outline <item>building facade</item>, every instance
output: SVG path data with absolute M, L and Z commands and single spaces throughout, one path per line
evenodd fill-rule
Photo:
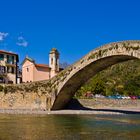
M 32 82 L 36 81 L 47 80 L 53 77 L 59 73 L 61 69 L 59 67 L 59 51 L 58 53 L 57 49 L 54 48 L 50 51 L 49 56 L 49 65 L 43 64 L 36 64 L 34 60 L 28 57 L 25 58 L 22 64 L 22 81 L 25 82 Z
M 0 83 L 12 83 L 16 84 L 17 83 L 18 67 L 19 58 L 17 54 L 14 53 L 1 50 L 0 51 Z

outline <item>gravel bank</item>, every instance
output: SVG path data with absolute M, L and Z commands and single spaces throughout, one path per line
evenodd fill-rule
M 50 114 L 54 115 L 69 114 L 121 114 L 123 113 L 108 111 L 109 112 L 104 111 L 100 111 L 88 110 L 66 110 L 52 111 L 45 111 L 35 110 L 37 111 L 29 110 L 10 110 L 6 109 L 8 110 L 0 110 L 0 114 L 32 114 L 47 115 L 52 115 Z
M 79 99 L 78 102 L 85 107 L 93 109 L 118 109 L 127 110 L 136 111 L 140 111 L 140 100 L 138 99 L 139 100 L 125 99 L 115 99 L 99 98 L 94 98 L 92 99 Z

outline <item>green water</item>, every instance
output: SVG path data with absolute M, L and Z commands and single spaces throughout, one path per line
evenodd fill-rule
M 76 140 L 105 140 L 140 140 L 140 115 L 0 115 L 0 140 Z

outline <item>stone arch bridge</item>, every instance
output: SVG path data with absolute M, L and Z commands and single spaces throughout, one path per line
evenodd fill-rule
M 43 108 L 54 110 L 62 109 L 71 99 L 74 95 L 74 94 L 80 86 L 84 84 L 87 80 L 96 74 L 100 71 L 105 69 L 110 66 L 124 61 L 135 59 L 139 59 L 140 57 L 140 41 L 124 41 L 120 42 L 117 42 L 104 45 L 98 48 L 93 50 L 86 55 L 78 61 L 61 72 L 56 76 L 48 81 L 43 81 L 31 83 L 12 86 L 5 86 L 4 91 L 5 95 L 7 93 L 19 93 L 23 95 L 23 97 L 32 92 L 35 93 L 41 98 L 42 95 L 44 95 L 45 99 L 39 100 L 42 105 Z

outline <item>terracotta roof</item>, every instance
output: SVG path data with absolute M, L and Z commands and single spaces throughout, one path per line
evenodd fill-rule
M 49 65 L 43 64 L 35 64 L 36 67 L 39 67 L 50 68 Z
M 0 50 L 0 53 L 8 54 L 13 55 L 19 55 L 15 53 L 2 50 Z
M 33 63 L 35 63 L 33 64 L 37 67 L 50 68 L 49 65 L 43 64 L 37 64 L 34 62 L 36 61 L 31 58 L 27 56 L 26 57 L 22 63 L 22 66 L 24 64 L 26 60 L 28 60 Z

